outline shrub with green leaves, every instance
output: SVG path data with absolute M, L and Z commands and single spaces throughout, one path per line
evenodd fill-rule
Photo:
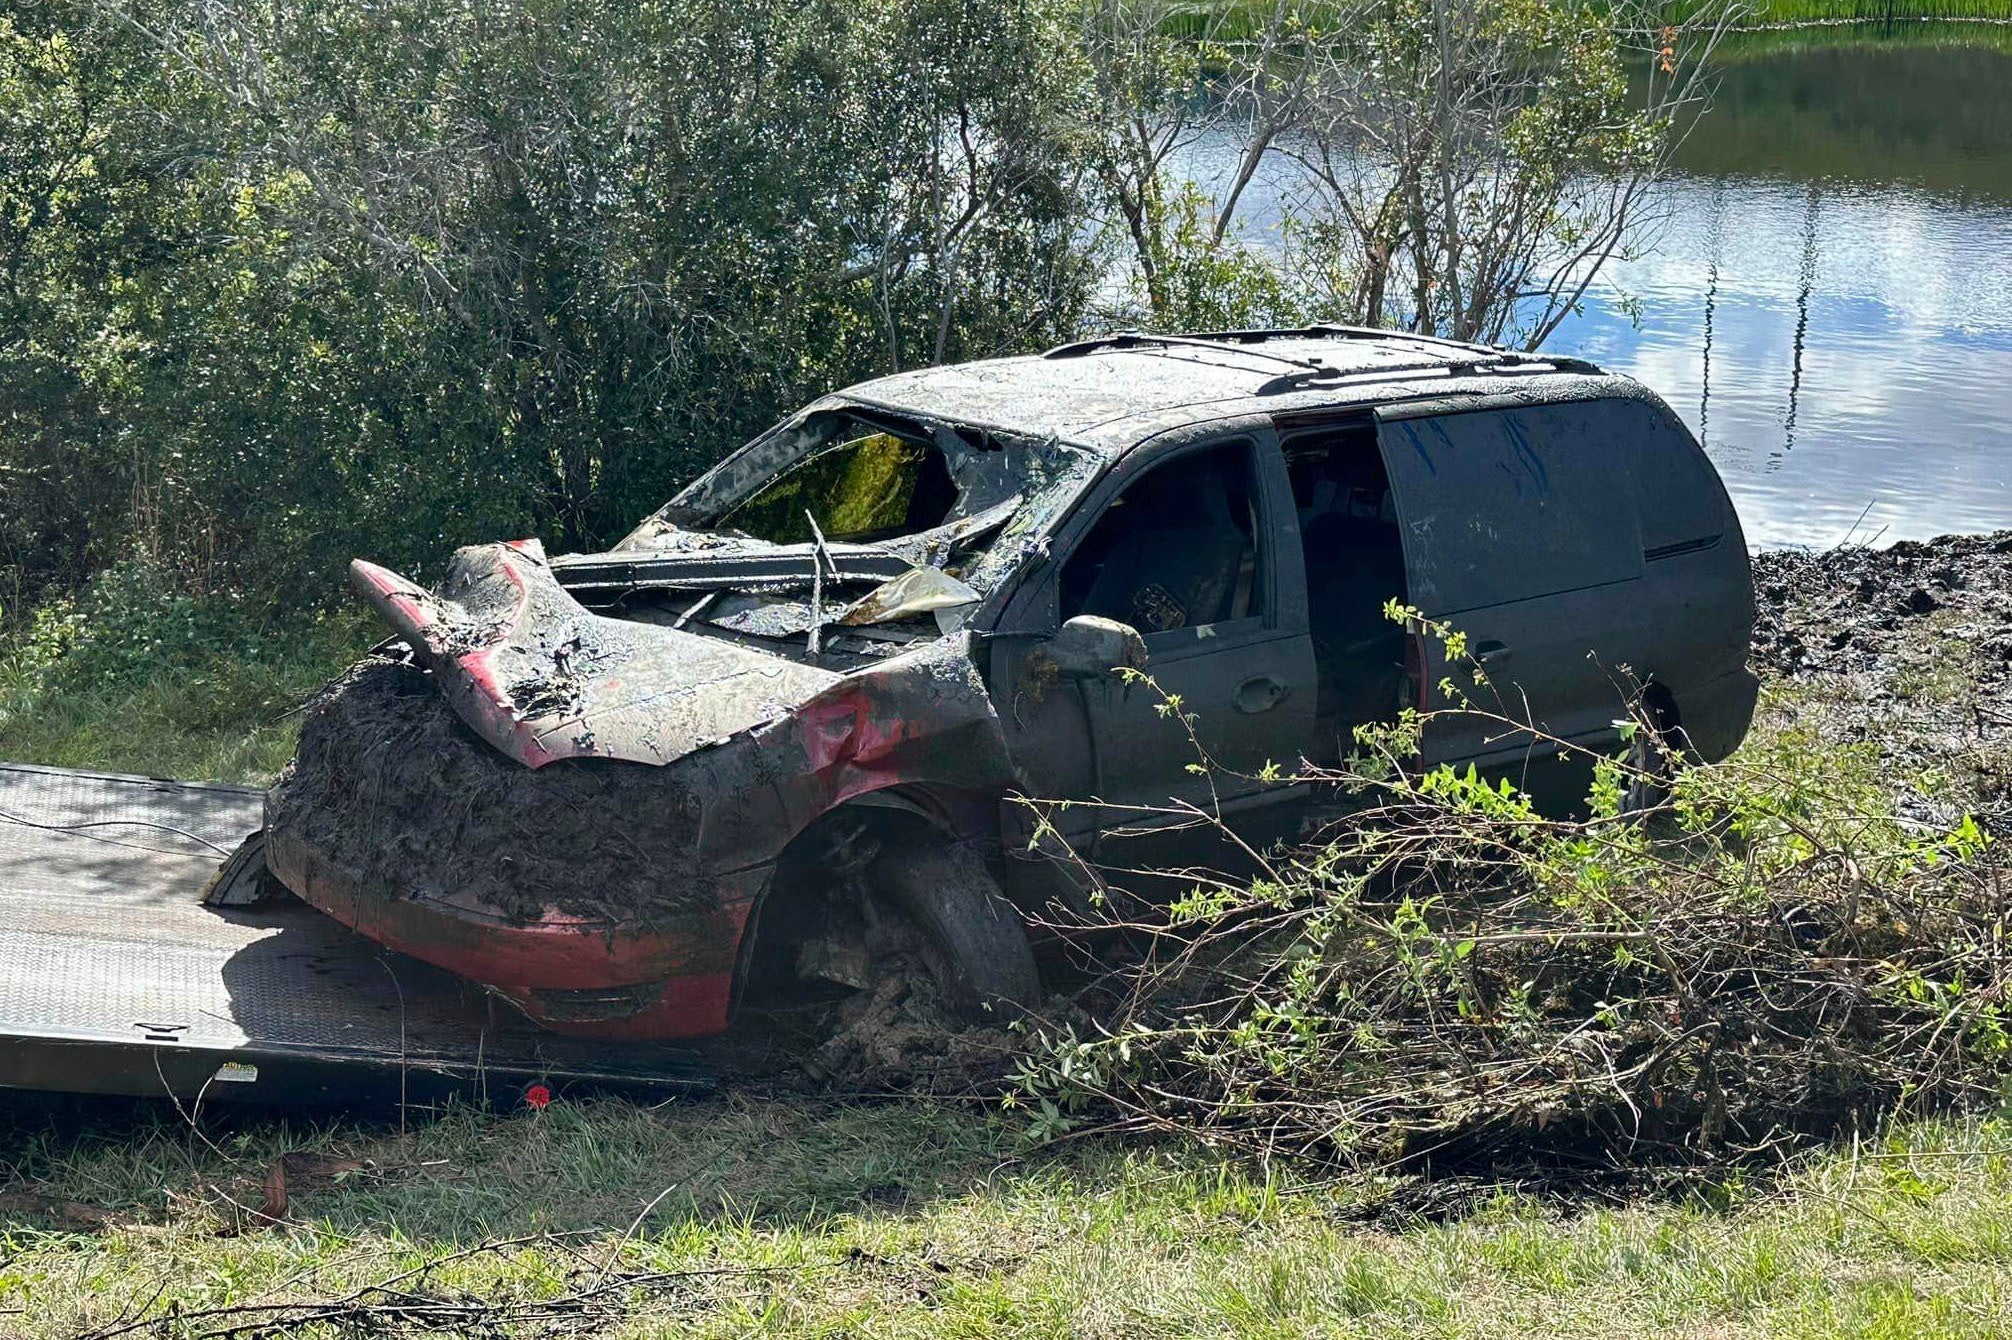
M 135 688 L 161 676 L 192 673 L 230 659 L 257 659 L 259 637 L 237 602 L 225 595 L 191 595 L 177 588 L 172 575 L 141 559 L 130 559 L 98 573 L 79 598 L 53 600 L 38 609 L 22 650 L 23 667 L 38 670 L 50 685 L 67 691 Z
M 1511 781 L 1452 766 L 1416 766 L 1423 717 L 1408 712 L 1397 724 L 1360 730 L 1361 751 L 1347 770 L 1300 777 L 1351 799 L 1354 811 L 1248 884 L 1201 880 L 1150 935 L 1150 950 L 1115 968 L 1126 1001 L 1092 1030 L 1049 1031 L 1020 1069 L 1015 1096 L 1042 1135 L 1091 1119 L 1173 1129 L 1260 1150 L 1350 1161 L 1551 1153 L 1577 1158 L 1715 1159 L 1754 1153 L 1888 1114 L 1998 1098 L 2012 1059 L 2012 1005 L 2003 938 L 2012 909 L 1998 847 L 1970 816 L 1939 823 L 1902 817 L 1870 743 L 1840 747 L 1794 727 L 1760 733 L 1729 761 L 1680 770 L 1648 813 L 1623 813 L 1637 775 L 1625 757 L 1584 756 L 1594 779 L 1582 814 L 1545 814 Z
M 808 398 L 875 373 L 1056 343 L 1073 333 L 1095 277 L 1074 150 L 1079 90 L 1055 4 L 883 0 L 848 5 L 678 0 L 649 4 L 528 1 L 498 10 L 429 0 L 102 4 L 54 0 L 0 15 L 0 452 L 0 596 L 18 620 L 46 589 L 76 591 L 90 574 L 140 552 L 188 592 L 238 591 L 254 613 L 327 603 L 357 554 L 428 573 L 457 545 L 532 534 L 561 549 L 609 544 L 689 478 Z

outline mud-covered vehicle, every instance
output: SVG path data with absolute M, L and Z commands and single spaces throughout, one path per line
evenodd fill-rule
M 607 1037 L 687 1037 L 722 1031 L 742 994 L 805 978 L 871 992 L 890 943 L 927 966 L 946 999 L 968 1011 L 1032 998 L 1039 985 L 1023 917 L 1070 892 L 1073 866 L 1055 848 L 1121 869 L 1196 862 L 1205 831 L 1169 807 L 1204 802 L 1255 843 L 1295 831 L 1307 791 L 1256 780 L 1264 763 L 1335 762 L 1362 723 L 1437 704 L 1444 648 L 1385 617 L 1391 598 L 1464 630 L 1471 653 L 1549 737 L 1605 747 L 1616 739 L 1626 668 L 1666 730 L 1707 760 L 1729 753 L 1747 729 L 1757 686 L 1745 663 L 1754 602 L 1742 531 L 1720 481 L 1689 432 L 1652 392 L 1589 364 L 1386 332 L 1320 327 L 1176 337 L 1121 335 L 1019 357 L 900 374 L 824 397 L 725 459 L 605 554 L 547 556 L 534 540 L 464 548 L 433 592 L 360 560 L 351 579 L 396 631 L 403 650 L 359 665 L 321 697 L 267 809 L 270 868 L 302 898 L 382 943 L 488 984 L 550 1028 Z M 1436 716 L 1423 755 L 1534 775 L 1547 748 L 1484 717 Z M 1023 797 L 1070 801 L 1038 842 Z M 1158 707 L 1175 693 L 1195 732 Z M 1159 692 L 1116 672 L 1143 667 Z M 1197 742 L 1220 767 L 1195 770 Z

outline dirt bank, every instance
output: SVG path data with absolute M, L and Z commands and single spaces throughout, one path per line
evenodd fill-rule
M 1769 552 L 1753 563 L 1758 605 L 1753 654 L 1755 669 L 1775 686 L 1775 708 L 1817 725 L 1828 739 L 1873 741 L 1906 808 L 1946 816 L 1967 808 L 2002 834 L 2012 833 L 2012 802 L 2008 802 L 2008 766 L 2012 766 L 2012 531 L 1899 543 L 1882 550 L 1851 548 L 1817 553 Z

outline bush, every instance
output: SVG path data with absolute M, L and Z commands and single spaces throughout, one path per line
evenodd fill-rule
M 1094 276 L 1071 143 L 1078 102 L 1053 4 L 879 0 L 850 5 L 678 0 L 659 6 L 531 0 L 501 12 L 423 1 L 106 5 L 54 0 L 0 19 L 0 261 L 10 276 L 0 306 L 0 596 L 71 589 L 137 547 L 193 591 L 239 590 L 254 607 L 323 605 L 339 590 L 342 565 L 359 553 L 423 574 L 459 544 L 536 534 L 557 548 L 604 547 L 701 469 L 810 396 L 882 371 L 1054 343 L 1074 332 Z
M 1898 817 L 1872 745 L 1838 747 L 1797 729 L 1761 734 L 1729 762 L 1682 770 L 1652 813 L 1621 813 L 1636 772 L 1621 759 L 1598 757 L 1585 816 L 1546 816 L 1515 785 L 1447 767 L 1412 769 L 1421 717 L 1362 733 L 1365 750 L 1349 770 L 1316 776 L 1359 808 L 1313 844 L 1278 858 L 1265 879 L 1244 887 L 1206 879 L 1173 908 L 1138 961 L 1116 968 L 1124 1003 L 1093 1030 L 1047 1032 L 1017 1078 L 1039 1135 L 1094 1119 L 1179 1131 L 1256 1150 L 1351 1162 L 1566 1157 L 1581 1166 L 1611 1159 L 1721 1159 L 1751 1154 L 1890 1114 L 1999 1098 L 2012 1038 L 2003 937 L 2012 909 L 1994 841 L 1967 815 L 1939 825 Z
M 1624 108 L 1622 18 L 1561 0 L 1454 7 L 1456 57 L 1431 37 L 1435 9 L 1412 4 L 1222 11 L 1230 44 L 1179 38 L 1189 14 L 1166 0 L 664 0 L 521 0 L 500 10 L 422 0 L 46 1 L 0 17 L 0 448 L 0 599 L 16 609 L 140 551 L 192 592 L 238 591 L 253 609 L 326 607 L 358 554 L 426 578 L 458 544 L 537 535 L 555 550 L 603 548 L 700 470 L 812 395 L 904 367 L 1040 349 L 1100 323 L 1184 327 L 1285 324 L 1316 315 L 1399 322 L 1398 288 L 1426 303 L 1417 329 L 1485 334 L 1537 286 L 1476 263 L 1566 250 L 1573 283 L 1619 244 L 1627 221 L 1562 198 L 1589 171 L 1640 174 L 1669 139 L 1661 114 Z M 1237 203 L 1261 160 L 1359 154 L 1386 139 L 1339 115 L 1377 101 L 1407 138 L 1351 188 L 1309 165 L 1290 195 L 1323 202 L 1277 251 L 1235 227 Z M 1215 143 L 1237 150 L 1236 187 L 1212 199 L 1190 178 Z M 1444 137 L 1444 112 L 1473 105 L 1487 114 Z M 1686 62 L 1710 49 L 1710 23 L 1683 44 Z M 1529 245 L 1474 245 L 1525 229 Z
M 161 678 L 193 675 L 219 662 L 260 657 L 260 632 L 240 601 L 222 594 L 192 595 L 176 590 L 173 574 L 144 559 L 131 559 L 104 570 L 91 580 L 79 598 L 55 597 L 34 612 L 17 668 L 38 673 L 49 687 L 65 691 L 130 689 Z

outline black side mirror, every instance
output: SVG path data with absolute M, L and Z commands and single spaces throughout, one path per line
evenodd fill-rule
M 1062 677 L 1080 679 L 1099 678 L 1123 669 L 1144 670 L 1148 661 L 1141 633 L 1131 626 L 1111 619 L 1089 615 L 1080 615 L 1065 621 L 1045 649 Z

